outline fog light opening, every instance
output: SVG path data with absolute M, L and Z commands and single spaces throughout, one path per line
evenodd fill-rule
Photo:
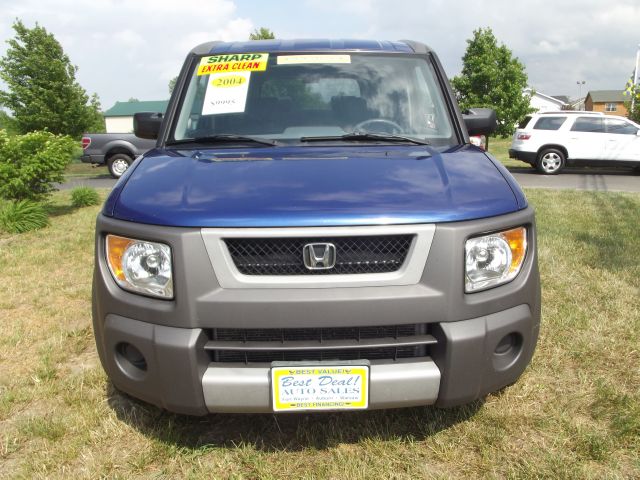
M 515 333 L 510 333 L 502 338 L 498 344 L 495 349 L 495 354 L 500 355 L 504 355 L 517 346 L 518 342 L 519 335 Z
M 511 367 L 518 359 L 522 351 L 523 343 L 523 338 L 521 334 L 516 332 L 512 332 L 502 337 L 494 349 L 493 362 L 495 370 L 502 371 Z
M 127 342 L 122 342 L 117 344 L 115 349 L 117 363 L 120 368 L 126 375 L 135 379 L 141 379 L 147 371 L 147 363 L 145 358 L 141 351 L 133 345 Z

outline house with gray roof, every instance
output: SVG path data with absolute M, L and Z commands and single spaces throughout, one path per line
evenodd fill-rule
M 103 115 L 105 119 L 106 129 L 106 133 L 129 133 L 133 132 L 133 114 L 143 112 L 165 112 L 168 104 L 168 99 L 161 101 L 138 101 L 116 102 L 114 106 L 105 111 Z
M 541 113 L 545 112 L 562 110 L 566 108 L 566 102 L 562 100 L 542 93 L 530 88 L 525 88 L 522 94 L 530 96 L 530 106 L 537 112 Z
M 618 90 L 595 90 L 589 91 L 585 99 L 585 110 L 602 112 L 613 115 L 627 116 L 628 112 L 624 102 L 629 102 L 629 97 L 625 97 L 621 88 Z

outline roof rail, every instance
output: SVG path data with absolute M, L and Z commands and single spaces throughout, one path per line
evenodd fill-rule
M 551 115 L 564 114 L 570 114 L 591 115 L 596 115 L 601 116 L 605 114 L 603 112 L 591 111 L 587 111 L 565 110 L 560 110 L 558 111 L 554 111 L 536 112 L 540 115 L 553 114 Z

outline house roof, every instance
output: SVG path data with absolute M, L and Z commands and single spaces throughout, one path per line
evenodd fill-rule
M 528 87 L 524 89 L 524 93 L 544 99 L 550 102 L 558 104 L 560 106 L 562 106 L 567 103 L 567 102 L 559 98 L 544 94 L 529 87 Z
M 604 90 L 588 91 L 587 97 L 591 96 L 591 100 L 595 103 L 611 102 L 614 103 L 623 103 L 628 100 L 624 95 L 622 89 L 618 90 Z
M 552 95 L 552 97 L 563 102 L 563 103 L 568 104 L 570 101 L 569 97 L 565 95 Z
M 116 102 L 114 106 L 104 112 L 104 117 L 127 116 L 132 116 L 136 113 L 143 112 L 160 112 L 164 113 L 168 104 L 168 100 L 161 101 L 140 101 Z

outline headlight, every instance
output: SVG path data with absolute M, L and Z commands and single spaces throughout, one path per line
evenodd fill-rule
M 467 240 L 465 247 L 465 289 L 467 293 L 485 289 L 509 282 L 518 275 L 526 254 L 527 244 L 527 233 L 526 228 L 521 227 Z
M 133 239 L 112 235 L 106 235 L 106 249 L 107 261 L 111 274 L 121 288 L 134 292 L 169 299 L 173 297 L 173 289 L 171 251 L 170 247 L 165 244 Z

